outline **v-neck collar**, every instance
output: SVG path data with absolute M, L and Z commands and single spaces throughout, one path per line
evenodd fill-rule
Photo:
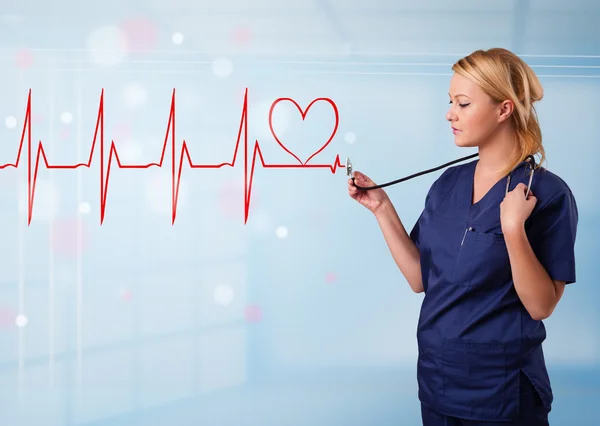
M 507 177 L 505 176 L 501 178 L 484 194 L 482 198 L 475 203 L 473 203 L 474 182 L 475 176 L 475 171 L 479 160 L 475 160 L 470 165 L 467 171 L 467 183 L 466 200 L 470 214 L 477 214 L 478 212 L 496 202 L 500 203 L 504 197 L 506 187 Z
M 469 163 L 465 170 L 465 179 L 466 185 L 465 190 L 467 209 L 470 216 L 476 215 L 481 211 L 489 207 L 495 203 L 500 204 L 505 196 L 508 175 L 501 178 L 488 190 L 480 200 L 475 203 L 472 202 L 473 198 L 475 172 L 479 159 Z M 510 184 L 510 190 L 514 189 L 518 183 L 523 182 L 528 179 L 528 176 L 521 176 L 516 172 L 520 170 L 527 164 L 521 161 L 511 172 L 512 177 Z

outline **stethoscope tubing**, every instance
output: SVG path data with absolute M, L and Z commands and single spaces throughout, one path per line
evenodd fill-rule
M 355 184 L 355 177 L 352 177 L 352 182 L 355 187 L 360 190 L 372 190 L 382 188 L 406 181 L 413 178 L 426 174 L 434 172 L 460 162 L 468 160 L 476 157 L 480 154 L 476 153 L 471 155 L 465 156 L 451 161 L 436 167 L 419 172 L 382 184 L 364 187 Z M 526 199 L 529 195 L 535 168 L 535 158 L 529 154 L 525 160 L 530 167 L 530 172 L 529 181 L 527 188 Z M 352 165 L 348 157 L 346 160 L 346 171 L 348 176 L 352 176 Z M 511 177 L 511 173 L 507 177 L 506 193 L 508 193 Z
M 405 177 L 401 178 L 382 184 L 365 187 L 360 186 L 355 184 L 355 177 L 351 178 L 354 186 L 358 189 L 363 190 L 371 190 L 375 189 L 382 188 L 406 181 L 419 176 L 437 171 L 444 168 L 463 161 L 477 157 L 480 154 L 476 153 L 471 155 L 460 158 L 446 163 L 436 167 L 419 172 L 413 174 Z M 352 166 L 348 157 L 346 161 L 346 166 L 348 175 L 351 175 L 352 171 Z

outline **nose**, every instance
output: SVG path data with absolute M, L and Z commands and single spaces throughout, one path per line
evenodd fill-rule
M 451 105 L 446 115 L 446 119 L 451 122 L 456 120 L 456 115 Z

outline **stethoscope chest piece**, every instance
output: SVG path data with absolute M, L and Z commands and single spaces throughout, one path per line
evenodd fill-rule
M 348 176 L 352 176 L 352 170 L 353 172 L 352 165 L 352 164 L 349 158 L 347 156 L 346 161 L 346 173 Z

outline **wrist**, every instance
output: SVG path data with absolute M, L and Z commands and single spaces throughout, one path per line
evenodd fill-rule
M 374 209 L 373 213 L 378 220 L 382 218 L 383 217 L 387 216 L 394 211 L 394 209 L 393 205 L 390 200 L 387 198 L 381 202 L 379 206 L 378 205 L 376 209 Z
M 513 225 L 503 227 L 502 231 L 505 237 L 505 239 L 518 239 L 523 237 L 526 236 L 525 228 L 524 224 L 511 224 Z

